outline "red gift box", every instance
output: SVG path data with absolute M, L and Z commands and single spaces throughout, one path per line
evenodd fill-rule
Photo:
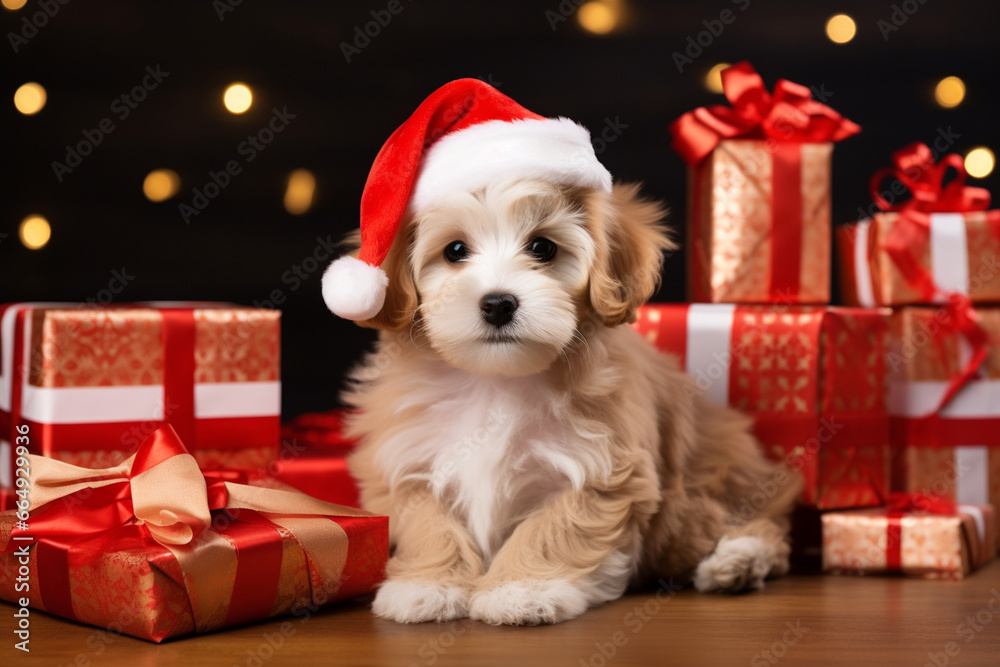
M 806 483 L 800 502 L 823 510 L 883 504 L 888 488 L 889 425 L 886 410 L 887 379 L 884 359 L 889 337 L 889 310 L 798 306 L 735 306 L 719 304 L 648 304 L 640 309 L 635 328 L 662 351 L 674 354 L 709 399 L 753 415 L 755 433 L 769 455 L 801 471 Z
M 29 442 L 30 451 L 86 467 L 103 467 L 118 464 L 133 453 L 146 436 L 168 421 L 174 425 L 203 467 L 262 467 L 276 455 L 280 427 L 279 312 L 211 304 L 152 307 L 130 306 L 106 308 L 77 304 L 9 304 L 0 306 L 0 486 L 10 488 L 13 479 L 11 444 Z M 28 437 L 14 429 L 27 426 Z
M 345 456 L 355 447 L 356 441 L 344 435 L 344 422 L 348 415 L 348 411 L 340 409 L 301 414 L 282 424 L 281 431 L 282 441 L 295 444 L 296 449 L 312 453 L 330 452 Z
M 983 189 L 964 186 L 965 170 L 961 156 L 951 153 L 935 164 L 930 148 L 916 142 L 893 154 L 894 167 L 881 170 L 872 177 L 871 194 L 881 211 L 866 220 L 839 228 L 837 234 L 842 291 L 846 303 L 863 306 L 896 305 L 943 302 L 949 293 L 960 292 L 976 303 L 1000 302 L 1000 210 L 989 210 L 990 193 Z M 880 190 L 882 181 L 891 175 L 908 188 L 913 196 L 905 201 L 889 202 Z M 944 178 L 950 167 L 958 176 L 945 185 Z
M 128 634 L 153 641 L 232 626 L 309 609 L 369 592 L 382 580 L 388 555 L 388 518 L 313 499 L 301 493 L 249 486 L 228 481 L 232 474 L 202 473 L 169 424 L 148 437 L 133 456 L 115 468 L 89 470 L 44 457 L 28 456 L 30 511 L 0 512 L 0 598 L 92 625 L 117 628 Z M 16 582 L 26 571 L 27 588 Z
M 356 482 L 349 472 L 346 459 L 354 449 L 357 442 L 343 435 L 343 420 L 346 414 L 343 410 L 332 410 L 327 412 L 303 414 L 282 425 L 282 447 L 277 458 L 268 467 L 268 472 L 280 481 L 314 497 L 334 503 L 359 507 L 359 493 Z
M 693 301 L 742 302 L 829 303 L 830 231 L 830 160 L 832 144 L 859 132 L 861 128 L 811 97 L 810 89 L 785 80 L 778 81 L 772 94 L 765 89 L 761 78 L 746 61 L 722 71 L 723 90 L 732 106 L 715 105 L 688 112 L 670 125 L 674 148 L 689 165 L 688 226 L 688 289 Z

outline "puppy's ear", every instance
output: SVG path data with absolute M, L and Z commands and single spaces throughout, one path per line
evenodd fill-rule
M 636 310 L 651 297 L 659 285 L 664 251 L 678 248 L 662 224 L 667 211 L 660 204 L 640 198 L 636 184 L 614 185 L 612 193 L 592 192 L 584 197 L 589 227 L 596 243 L 596 259 L 590 273 L 589 297 L 592 309 L 609 326 L 636 321 Z
M 418 306 L 418 297 L 412 274 L 409 252 L 412 236 L 412 229 L 408 226 L 397 234 L 381 267 L 388 277 L 388 284 L 383 305 L 378 314 L 370 319 L 356 322 L 359 326 L 390 331 L 405 330 L 411 326 Z M 360 231 L 355 231 L 345 239 L 344 244 L 356 249 L 350 254 L 357 256 L 357 250 L 360 246 Z

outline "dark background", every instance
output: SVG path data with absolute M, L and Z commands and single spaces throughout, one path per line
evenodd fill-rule
M 863 127 L 863 133 L 838 145 L 834 153 L 833 214 L 837 224 L 853 220 L 870 204 L 866 185 L 871 172 L 888 163 L 890 152 L 914 140 L 933 142 L 943 129 L 959 135 L 952 149 L 964 153 L 977 144 L 999 149 L 997 76 L 1000 3 L 934 0 L 825 2 L 751 0 L 745 12 L 731 1 L 681 2 L 624 1 L 625 22 L 608 36 L 584 33 L 572 14 L 553 29 L 545 12 L 576 9 L 572 0 L 501 2 L 402 0 L 403 10 L 348 63 L 340 47 L 387 2 L 242 2 L 220 16 L 215 2 L 71 1 L 13 53 L 8 33 L 22 30 L 22 19 L 40 10 L 37 1 L 18 11 L 1 10 L 3 90 L 0 118 L 4 135 L 0 253 L 0 301 L 94 299 L 123 266 L 134 277 L 114 300 L 190 299 L 262 304 L 276 289 L 282 293 L 284 416 L 334 406 L 344 372 L 375 336 L 329 314 L 320 296 L 321 267 L 298 284 L 282 278 L 318 248 L 317 238 L 337 240 L 357 224 L 358 203 L 370 164 L 382 143 L 431 91 L 454 77 L 482 77 L 537 114 L 569 116 L 598 134 L 610 118 L 624 127 L 598 156 L 619 180 L 643 180 L 647 194 L 670 202 L 675 225 L 684 220 L 685 166 L 670 149 L 666 124 L 694 106 L 724 101 L 704 89 L 703 76 L 714 63 L 750 59 L 770 87 L 780 77 L 832 93 L 826 102 Z M 266 125 L 275 106 L 296 117 L 189 225 L 177 210 L 237 153 L 239 142 Z M 317 199 L 307 215 L 290 216 L 281 205 L 287 175 L 294 168 L 309 168 L 318 177 Z M 60 184 L 50 165 L 107 116 L 116 127 Z M 146 67 L 159 65 L 170 75 L 123 121 L 109 110 L 113 100 L 141 82 Z M 680 73 L 671 56 L 729 7 L 737 18 Z M 140 188 L 147 172 L 160 167 L 173 168 L 183 179 L 179 196 L 162 203 L 148 202 Z M 43 214 L 52 224 L 52 239 L 42 250 L 28 250 L 16 239 L 19 222 L 30 213 Z M 16 87 L 30 80 L 45 85 L 48 105 L 35 117 L 18 114 L 10 101 Z M 943 110 L 933 102 L 933 84 L 948 74 L 964 78 L 968 93 L 961 107 Z M 233 81 L 246 81 L 255 93 L 254 106 L 244 115 L 230 115 L 221 104 L 222 90 Z M 847 45 L 835 45 L 823 34 L 826 18 L 841 11 L 855 17 L 859 35 Z M 659 300 L 682 301 L 683 255 L 669 258 Z M 876 22 L 892 18 L 894 6 L 916 12 L 885 40 Z M 996 186 L 997 172 L 976 185 Z

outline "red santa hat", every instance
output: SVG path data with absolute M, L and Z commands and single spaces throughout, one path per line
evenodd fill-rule
M 380 313 L 389 279 L 380 266 L 385 259 L 405 217 L 428 210 L 453 193 L 474 190 L 502 180 L 525 178 L 546 180 L 553 183 L 611 190 L 611 175 L 596 158 L 587 129 L 565 118 L 545 118 L 525 109 L 489 85 L 477 79 L 459 79 L 439 88 L 393 133 L 376 156 L 362 194 L 360 215 L 361 245 L 358 257 L 344 256 L 334 261 L 323 274 L 323 298 L 332 312 L 349 320 L 367 320 Z

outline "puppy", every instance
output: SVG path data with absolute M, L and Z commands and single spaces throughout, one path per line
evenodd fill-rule
M 788 514 L 800 489 L 797 480 L 782 487 L 750 516 L 737 512 L 762 481 L 776 477 L 779 466 L 763 458 L 746 416 L 705 402 L 673 357 L 659 353 L 627 325 L 658 285 L 664 252 L 675 247 L 662 225 L 663 209 L 639 197 L 637 186 L 617 185 L 607 190 L 514 179 L 449 196 L 433 208 L 406 219 L 383 264 L 390 286 L 380 313 L 360 323 L 382 330 L 376 347 L 354 371 L 343 400 L 355 410 L 347 431 L 361 442 L 349 461 L 365 509 L 389 516 L 393 554 L 373 605 L 377 616 L 405 623 L 471 618 L 494 624 L 529 625 L 570 620 L 594 605 L 618 598 L 630 584 L 638 586 L 669 577 L 691 580 L 697 590 L 734 592 L 762 588 L 765 578 L 788 571 Z

